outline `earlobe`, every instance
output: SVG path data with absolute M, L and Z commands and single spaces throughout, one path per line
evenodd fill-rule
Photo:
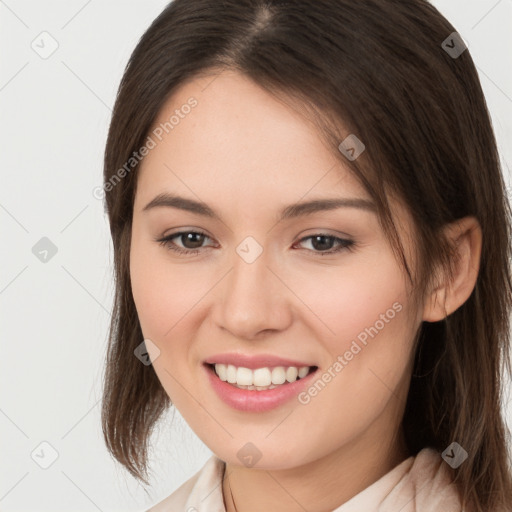
M 423 321 L 434 322 L 442 320 L 459 308 L 470 296 L 475 286 L 480 266 L 480 262 L 482 242 L 482 232 L 478 220 L 474 217 L 466 217 L 444 227 L 444 232 L 454 249 L 453 264 L 453 274 L 450 279 L 449 272 L 444 272 L 443 277 L 428 294 L 425 301 L 423 316 Z

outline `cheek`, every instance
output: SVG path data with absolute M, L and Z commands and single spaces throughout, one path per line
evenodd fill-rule
M 395 331 L 407 319 L 406 310 L 408 288 L 402 272 L 391 254 L 381 254 L 371 258 L 354 258 L 347 266 L 330 269 L 328 273 L 320 267 L 317 272 L 309 273 L 306 278 L 301 277 L 300 296 L 307 298 L 306 303 L 319 321 L 318 325 L 324 334 L 323 339 L 329 346 L 330 354 L 339 354 L 349 349 L 352 340 L 358 337 L 364 342 L 365 334 L 369 337 L 368 330 L 375 333 L 374 327 L 381 333 Z
M 169 328 L 167 315 L 162 314 L 166 311 L 173 311 L 172 304 L 172 294 L 163 292 L 167 287 L 165 281 L 161 275 L 161 266 L 157 263 L 150 261 L 147 252 L 137 250 L 137 244 L 133 243 L 130 260 L 130 271 L 132 292 L 142 330 L 145 337 L 151 339 L 160 338 L 162 332 Z
M 343 404 L 347 409 L 342 408 L 339 412 L 333 412 L 333 416 L 342 416 L 349 410 L 364 423 L 381 410 L 388 401 L 393 390 L 400 387 L 410 360 L 415 326 L 415 315 L 408 297 L 409 290 L 407 281 L 392 254 L 381 254 L 372 261 L 360 261 L 330 274 L 320 271 L 301 282 L 300 295 L 308 298 L 308 306 L 315 313 L 314 328 L 324 351 L 322 362 L 327 384 L 326 389 L 317 395 L 304 397 L 304 403 L 311 399 L 320 415 L 322 408 L 334 403 Z
M 159 246 L 156 251 L 148 244 L 139 244 L 135 241 L 132 246 L 130 268 L 133 296 L 144 339 L 150 339 L 159 349 L 159 356 L 152 359 L 153 367 L 163 387 L 173 403 L 183 412 L 188 411 L 191 406 L 187 394 L 183 392 L 182 384 L 188 389 L 192 389 L 193 382 L 190 378 L 188 369 L 190 361 L 189 342 L 194 329 L 193 322 L 198 309 L 198 301 L 205 292 L 205 285 L 197 282 L 190 273 L 169 263 L 165 253 Z
M 185 265 L 181 267 L 171 263 L 164 250 L 157 244 L 153 244 L 133 238 L 130 256 L 130 273 L 133 296 L 142 330 L 145 337 L 163 342 L 168 337 L 172 337 L 182 324 L 186 323 L 186 316 L 206 291 L 204 281 L 199 280 L 187 270 Z

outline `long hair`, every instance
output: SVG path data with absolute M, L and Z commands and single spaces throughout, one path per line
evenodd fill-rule
M 127 170 L 126 163 L 143 144 L 165 100 L 184 82 L 212 70 L 234 69 L 284 101 L 299 102 L 317 123 L 319 132 L 335 154 L 363 185 L 377 205 L 379 217 L 392 246 L 413 281 L 419 297 L 426 291 L 437 265 L 451 266 L 450 244 L 442 235 L 442 226 L 468 215 L 476 216 L 484 233 L 479 273 L 474 290 L 466 302 L 441 322 L 423 322 L 418 332 L 413 372 L 403 422 L 408 448 L 413 455 L 426 446 L 442 451 L 455 440 L 469 455 L 455 473 L 455 480 L 465 503 L 472 503 L 476 512 L 500 510 L 512 502 L 512 481 L 508 445 L 509 435 L 502 411 L 504 372 L 510 373 L 509 317 L 511 308 L 511 215 L 490 117 L 472 57 L 456 38 L 454 27 L 426 0 L 296 0 L 287 3 L 276 0 L 175 0 L 157 17 L 139 41 L 125 69 L 115 103 L 105 152 L 104 169 L 105 204 L 113 242 L 115 294 L 105 367 L 102 424 L 106 444 L 112 455 L 135 477 L 146 483 L 149 439 L 158 419 L 172 405 L 151 365 L 142 365 L 133 352 L 143 339 L 131 291 L 129 257 L 137 165 Z M 387 199 L 392 191 L 411 212 L 417 235 L 414 245 L 420 260 L 415 273 L 410 272 Z M 355 134 L 367 148 L 357 160 L 347 160 L 337 148 L 348 134 Z

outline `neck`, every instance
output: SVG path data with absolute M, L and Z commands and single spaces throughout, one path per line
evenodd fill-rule
M 340 506 L 383 476 L 409 456 L 401 428 L 391 443 L 387 445 L 379 441 L 371 443 L 369 439 L 375 439 L 374 435 L 365 435 L 322 458 L 301 466 L 282 470 L 263 470 L 234 465 L 227 463 L 224 475 L 223 490 L 226 512 L 245 512 L 249 510 L 264 510 L 268 512 L 302 512 L 306 510 L 313 512 L 329 512 Z

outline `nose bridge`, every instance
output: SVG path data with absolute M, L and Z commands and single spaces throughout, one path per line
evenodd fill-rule
M 264 248 L 257 240 L 252 237 L 246 237 L 236 248 L 236 253 L 233 257 L 233 269 L 231 273 L 228 289 L 228 299 L 232 302 L 231 307 L 238 307 L 241 311 L 247 309 L 250 305 L 262 307 L 263 303 L 268 303 L 268 289 L 271 273 L 267 267 L 272 263 L 269 260 L 269 251 Z
M 272 267 L 271 251 L 266 250 L 254 237 L 246 237 L 237 247 L 232 259 L 232 270 L 228 275 L 223 290 L 223 297 L 219 322 L 237 336 L 250 338 L 262 330 L 275 329 L 282 329 L 289 319 L 288 303 L 285 295 L 287 290 L 268 267 Z

